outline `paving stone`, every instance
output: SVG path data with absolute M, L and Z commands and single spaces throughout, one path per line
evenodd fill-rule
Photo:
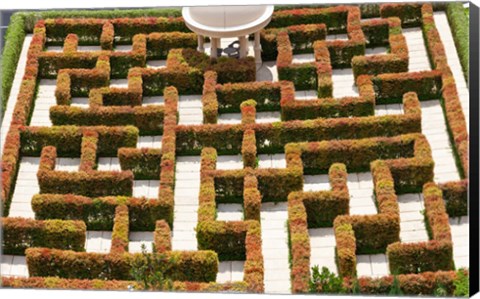
M 281 121 L 281 113 L 277 111 L 272 111 L 274 112 L 257 112 L 256 115 L 256 122 L 259 123 L 266 123 L 277 122 Z
M 135 197 L 158 198 L 159 186 L 159 180 L 134 180 L 133 185 L 133 191 L 132 196 Z
M 275 154 L 271 155 L 261 154 L 262 155 L 258 155 L 259 165 L 258 163 L 258 168 L 286 168 L 286 163 L 285 154 Z
M 240 204 L 217 204 L 217 220 L 226 221 L 239 221 L 243 219 L 243 206 Z
M 172 249 L 177 250 L 196 250 L 197 246 L 197 242 L 194 229 L 197 225 L 198 216 L 197 212 L 198 208 L 198 200 L 200 185 L 200 156 L 181 156 L 176 158 L 176 184 L 174 192 L 174 216 L 172 236 Z M 184 208 L 187 204 L 189 208 Z M 186 187 L 193 187 L 187 189 Z
M 276 61 L 264 61 L 261 67 L 257 69 L 256 76 L 256 80 L 259 81 L 263 81 L 278 82 L 278 74 L 276 65 Z
M 370 255 L 370 259 L 372 271 L 372 275 L 375 276 L 384 276 L 389 275 L 389 269 L 386 255 L 384 254 L 373 254 L 375 255 Z
M 225 170 L 232 169 L 243 169 L 243 164 L 242 155 L 218 155 L 217 158 L 216 169 L 221 169 Z
M 428 57 L 427 50 L 423 41 L 423 34 L 421 28 L 416 27 L 414 28 L 403 28 L 402 30 L 406 40 L 409 51 L 410 56 L 409 63 L 409 72 L 416 71 L 431 70 L 429 59 Z
M 244 267 L 245 261 L 231 261 L 232 273 L 232 281 L 242 281 L 244 277 Z
M 112 233 L 111 231 L 87 231 L 86 238 L 86 251 L 89 252 L 106 253 L 110 252 Z
M 326 36 L 326 40 L 348 40 L 348 35 L 346 34 L 331 34 Z
M 357 258 L 357 275 L 358 277 L 365 276 L 372 276 L 373 274 L 371 262 L 370 257 L 369 255 L 357 255 L 356 260 Z
M 388 50 L 386 47 L 377 47 L 373 48 L 366 48 L 365 51 L 365 56 L 378 55 L 387 54 Z
M 216 279 L 217 284 L 218 283 L 222 283 L 231 282 L 232 280 L 232 265 L 231 261 L 220 261 L 218 267 L 218 271 Z
M 295 91 L 295 99 L 298 100 L 315 100 L 318 98 L 317 91 L 315 90 L 304 90 L 300 91 Z
M 217 123 L 220 124 L 241 124 L 242 118 L 241 113 L 224 113 L 218 115 Z
M 128 79 L 110 79 L 110 87 L 123 88 L 127 88 L 128 86 Z
M 422 101 L 421 104 L 423 116 L 422 119 L 422 130 L 430 144 L 434 146 L 431 147 L 432 152 L 432 156 L 435 162 L 434 171 L 435 176 L 434 180 L 439 183 L 460 179 L 456 166 L 454 156 L 446 128 L 445 122 L 443 116 L 443 111 L 440 102 L 436 99 L 431 101 Z M 430 134 L 429 128 L 436 129 L 440 127 L 444 128 L 442 134 Z M 445 171 L 445 166 L 449 167 L 447 171 Z M 428 110 L 428 113 L 424 113 L 424 110 Z M 438 142 L 438 140 L 443 140 L 443 142 Z
M 138 139 L 136 147 L 139 148 L 161 148 L 162 142 L 162 136 L 158 135 L 151 135 L 149 136 L 139 136 Z
M 24 277 L 28 277 L 28 270 L 25 256 L 14 255 L 13 258 L 10 270 L 10 274 L 11 276 Z
M 132 51 L 132 46 L 131 44 L 129 45 L 116 45 L 114 49 L 114 51 L 119 52 L 127 52 Z
M 285 225 L 271 230 L 264 229 L 265 225 L 272 220 L 283 220 L 284 224 L 288 217 L 286 201 L 280 203 L 262 203 L 261 211 L 262 241 L 262 253 L 264 257 L 264 275 L 265 279 L 264 283 L 266 292 L 271 292 L 275 290 L 279 292 L 289 292 L 290 280 L 288 258 L 289 249 L 288 248 L 288 237 Z M 278 283 L 282 283 L 283 289 L 278 287 Z M 283 276 L 278 276 L 280 273 L 284 273 Z M 286 284 L 288 288 L 285 287 Z
M 80 166 L 80 158 L 57 158 L 56 162 L 55 163 L 55 170 L 60 171 L 78 171 L 78 170 Z
M 144 244 L 147 252 L 152 252 L 152 244 L 154 241 L 154 236 L 153 232 L 149 231 L 146 231 L 142 232 L 130 232 L 129 235 L 129 252 L 132 253 L 137 253 L 142 252 L 141 246 Z
M 165 104 L 164 100 L 164 96 L 150 96 L 146 97 L 143 97 L 142 101 L 142 105 L 144 106 L 149 105 L 163 105 Z
M 72 97 L 71 100 L 71 106 L 83 108 L 85 108 L 85 109 L 89 107 L 89 98 L 87 97 Z M 39 108 L 37 104 L 35 107 L 35 108 Z
M 85 52 L 100 51 L 102 50 L 100 45 L 78 45 L 77 50 L 79 52 Z
M 328 175 L 304 175 L 304 182 L 303 191 L 320 191 L 331 190 L 331 188 Z
M 45 51 L 50 52 L 63 52 L 63 46 L 46 46 L 45 49 Z
M 308 63 L 313 62 L 315 61 L 314 54 L 312 53 L 307 53 L 305 54 L 294 54 L 293 56 L 292 63 Z
M 156 68 L 154 69 L 165 68 L 166 66 L 166 60 L 147 60 L 146 63 L 147 68 Z

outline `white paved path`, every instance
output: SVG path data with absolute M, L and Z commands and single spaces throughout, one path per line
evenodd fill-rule
M 422 194 L 415 193 L 406 194 L 398 195 L 397 199 L 399 207 L 400 217 L 400 236 L 401 242 L 406 243 L 413 243 L 427 241 L 429 240 L 424 220 L 424 215 L 421 213 L 424 209 L 424 205 L 423 198 Z
M 8 217 L 17 217 L 34 218 L 34 213 L 31 206 L 32 197 L 40 192 L 37 177 L 37 173 L 40 161 L 40 157 L 22 157 L 20 161 L 18 175 L 13 194 L 9 213 Z
M 49 111 L 50 107 L 56 105 L 55 91 L 56 87 L 56 80 L 46 79 L 41 79 L 38 85 L 38 92 L 37 96 L 35 100 L 35 104 L 34 109 L 30 123 L 30 126 L 52 126 L 52 123 L 50 119 Z
M 288 217 L 287 206 L 287 202 L 281 202 L 277 203 L 263 203 L 261 209 L 262 252 L 264 259 L 264 283 L 265 293 L 290 293 L 290 271 L 288 259 L 289 252 L 288 245 L 288 235 L 286 226 L 286 222 Z
M 363 276 L 376 277 L 380 277 L 385 276 L 389 274 L 388 262 L 386 254 L 372 254 L 370 255 L 357 255 L 357 274 L 359 277 Z
M 460 178 L 455 162 L 452 146 L 450 142 L 446 124 L 444 118 L 443 111 L 439 100 L 433 100 L 429 101 L 421 101 L 422 117 L 422 132 L 426 137 L 430 145 L 432 152 L 432 156 L 435 162 L 434 169 L 434 182 L 441 183 L 449 181 L 459 180 Z
M 406 28 L 402 29 L 404 36 L 406 40 L 409 53 L 409 72 L 416 72 L 420 71 L 431 70 L 430 62 L 429 62 L 427 50 L 424 43 L 423 34 L 421 28 L 417 27 L 413 28 Z
M 335 249 L 336 243 L 335 238 L 334 231 L 332 227 L 328 227 L 324 228 L 320 228 L 308 229 L 310 240 L 311 253 L 310 258 L 310 269 L 314 266 L 318 266 L 321 272 L 322 267 L 326 267 L 331 271 L 329 272 L 338 273 L 336 264 L 335 259 Z
M 29 277 L 29 275 L 25 256 L 13 255 L 1 255 L 0 259 L 1 261 L 1 265 L 0 272 L 1 276 Z
M 448 21 L 445 11 L 439 11 L 434 13 L 434 18 L 436 26 L 445 49 L 447 60 L 454 77 L 461 104 L 464 114 L 467 126 L 467 133 L 469 130 L 469 92 L 466 80 L 465 79 L 455 44 Z
M 452 238 L 452 241 L 454 245 L 453 252 L 455 265 L 456 269 L 463 268 L 461 267 L 469 268 L 469 216 L 463 216 L 461 217 L 449 218 L 450 225 Z
M 182 156 L 176 158 L 176 180 L 174 194 L 174 216 L 172 240 L 172 250 L 197 250 L 197 242 L 195 230 L 194 230 L 197 225 L 198 217 L 197 213 L 198 207 L 198 201 L 200 185 L 200 156 Z

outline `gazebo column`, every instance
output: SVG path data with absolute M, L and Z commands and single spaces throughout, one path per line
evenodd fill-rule
M 197 51 L 201 52 L 202 53 L 206 52 L 205 51 L 204 46 L 204 37 L 203 35 L 199 35 L 197 36 L 198 44 Z
M 247 56 L 248 52 L 248 42 L 246 36 L 241 36 L 237 38 L 239 38 L 240 46 L 239 54 L 240 58 L 243 58 Z
M 261 54 L 260 34 L 260 31 L 258 31 L 254 33 L 254 48 L 255 62 L 258 63 L 262 63 Z
M 217 58 L 218 56 L 217 50 L 219 43 L 219 38 L 213 38 L 213 37 L 209 40 L 211 40 L 211 50 L 210 57 L 213 58 Z

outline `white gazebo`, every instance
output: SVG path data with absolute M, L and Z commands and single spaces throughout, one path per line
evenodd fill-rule
M 198 51 L 204 52 L 204 37 L 207 36 L 211 39 L 211 57 L 216 58 L 218 54 L 217 49 L 220 45 L 220 38 L 227 38 L 238 37 L 240 45 L 239 54 L 240 58 L 248 56 L 248 35 L 254 33 L 254 49 L 255 59 L 257 63 L 261 63 L 260 31 L 270 22 L 274 7 L 273 5 L 259 5 L 257 6 L 231 6 L 197 7 L 183 7 L 182 14 L 186 25 L 189 29 L 198 34 Z

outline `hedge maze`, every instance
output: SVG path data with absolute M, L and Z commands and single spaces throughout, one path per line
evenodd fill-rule
M 289 293 L 308 293 L 312 266 L 318 263 L 319 250 L 313 232 L 330 232 L 331 245 L 323 244 L 331 271 L 344 278 L 346 292 L 352 292 L 356 281 L 362 294 L 387 294 L 396 273 L 404 294 L 433 294 L 439 282 L 453 295 L 457 268 L 452 227 L 454 217 L 467 216 L 468 156 L 468 135 L 464 112 L 447 54 L 437 29 L 431 4 L 380 4 L 378 18 L 364 19 L 357 5 L 277 10 L 261 35 L 262 61 L 275 61 L 279 80 L 263 81 L 252 57 L 240 59 L 223 57 L 215 59 L 196 51 L 198 37 L 185 26 L 182 18 L 44 19 L 35 24 L 22 80 L 2 154 L 3 254 L 26 257 L 27 277 L 2 276 L 3 285 L 10 287 L 113 289 L 142 288 L 131 274 L 132 262 L 145 257 L 132 248 L 132 232 L 149 232 L 153 237 L 143 243 L 154 243 L 156 252 L 174 258 L 174 264 L 165 275 L 174 281 L 172 290 L 246 292 L 275 292 L 276 283 L 285 285 Z M 457 179 L 438 181 L 436 149 L 427 133 L 425 102 L 440 100 L 450 156 Z M 280 248 L 286 248 L 284 278 L 274 279 L 266 238 L 268 220 L 264 216 L 267 204 L 281 209 L 284 204 L 287 223 L 270 222 L 285 231 Z M 195 222 L 187 234 L 197 250 L 183 250 L 174 243 L 183 220 L 179 219 L 180 183 L 192 184 L 184 190 L 194 201 L 191 212 Z M 409 60 L 415 49 L 409 49 L 402 28 L 421 28 L 431 69 L 409 72 Z M 422 203 L 415 214 L 427 235 L 425 240 L 406 241 L 402 234 L 406 227 L 401 199 L 416 194 Z M 47 109 L 52 126 L 31 126 L 33 111 L 41 108 L 36 100 L 44 79 L 55 79 L 54 104 Z M 355 192 L 351 176 L 370 175 L 369 201 L 376 213 L 351 213 Z M 335 70 L 349 68 L 358 96 L 335 97 Z M 383 257 L 386 273 L 365 275 L 360 269 L 361 259 L 370 256 Z M 107 248 L 102 252 L 88 249 L 89 233 L 96 231 L 112 232 Z M 17 204 L 25 178 L 39 191 L 26 201 L 33 214 L 23 215 Z M 223 264 L 241 260 L 241 279 L 219 280 Z M 185 110 L 191 97 L 196 99 L 201 108 L 198 123 L 189 123 Z M 233 220 L 219 220 L 223 207 L 240 206 L 240 218 Z M 193 169 L 180 173 L 178 160 L 194 156 Z M 274 122 L 260 121 L 262 113 L 277 112 L 281 118 Z M 379 105 L 402 107 L 396 113 L 378 114 Z M 225 113 L 239 115 L 236 123 L 221 123 L 220 116 Z M 307 179 L 324 179 L 324 187 L 307 188 Z M 31 156 L 39 163 L 29 172 L 21 169 Z M 365 51 L 382 46 L 388 51 L 372 55 Z M 59 158 L 77 163 L 71 168 L 62 167 Z M 219 167 L 222 158 L 239 160 L 224 167 Z M 148 193 L 135 191 L 147 181 Z M 198 182 L 185 178 L 196 171 Z M 316 94 L 313 98 L 304 98 L 305 91 Z M 157 140 L 144 147 L 144 140 Z M 332 41 L 331 35 L 346 36 Z M 101 165 L 106 158 L 114 164 Z

